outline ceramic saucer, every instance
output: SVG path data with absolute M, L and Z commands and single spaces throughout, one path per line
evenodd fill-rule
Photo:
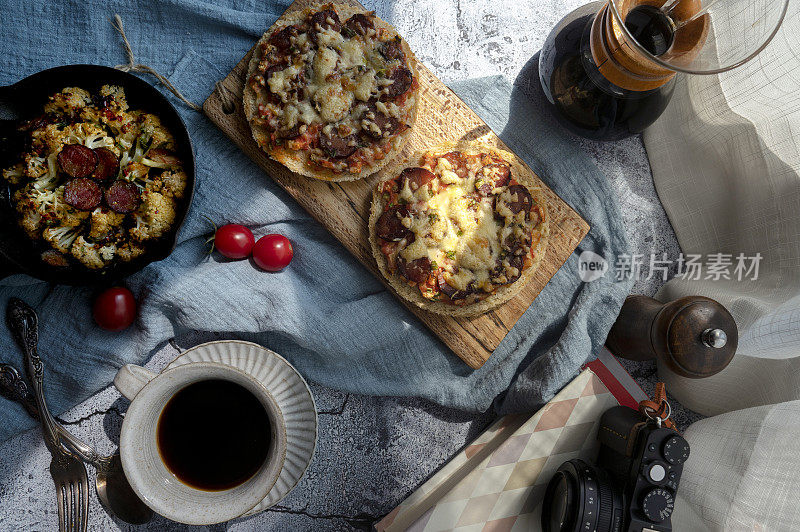
M 287 449 L 285 463 L 274 486 L 263 500 L 242 516 L 250 516 L 270 508 L 284 498 L 299 482 L 312 460 L 316 445 L 317 427 L 317 417 L 314 399 L 306 382 L 293 366 L 280 355 L 257 344 L 243 341 L 232 340 L 205 343 L 188 349 L 167 366 L 168 369 L 195 362 L 215 362 L 233 366 L 253 376 L 265 386 L 276 400 L 284 416 L 287 440 Z

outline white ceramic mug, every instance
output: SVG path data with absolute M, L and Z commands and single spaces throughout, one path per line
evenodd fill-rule
M 125 365 L 116 375 L 114 383 L 121 393 L 132 402 L 125 415 L 120 438 L 120 452 L 123 469 L 133 489 L 142 500 L 157 513 L 177 522 L 196 525 L 205 525 L 223 522 L 240 516 L 264 499 L 277 480 L 286 456 L 286 431 L 282 413 L 269 391 L 253 377 L 235 367 L 211 362 L 196 362 L 170 369 L 158 374 L 134 365 Z M 268 415 L 272 431 L 268 458 L 256 474 L 240 485 L 224 491 L 204 491 L 186 485 L 167 469 L 159 454 L 156 433 L 159 417 L 167 402 L 180 390 L 190 384 L 209 379 L 223 379 L 239 384 L 260 400 Z

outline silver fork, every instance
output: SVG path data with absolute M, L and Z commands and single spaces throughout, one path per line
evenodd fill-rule
M 38 337 L 37 317 L 32 308 L 18 298 L 12 298 L 8 304 L 6 316 L 9 328 L 24 354 L 27 372 L 32 383 L 43 429 L 45 443 L 52 456 L 50 471 L 56 487 L 60 531 L 69 532 L 86 532 L 88 519 L 88 477 L 85 465 L 76 455 L 62 447 L 59 434 L 54 424 L 54 419 L 47 407 L 43 392 L 43 366 L 37 351 Z

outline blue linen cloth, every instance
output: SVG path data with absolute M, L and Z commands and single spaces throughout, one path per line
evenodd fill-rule
M 496 405 L 502 412 L 531 407 L 548 400 L 602 344 L 632 283 L 608 277 L 582 284 L 577 273 L 578 253 L 588 249 L 612 261 L 628 250 L 619 210 L 607 181 L 581 152 L 575 139 L 562 131 L 546 114 L 535 76 L 512 87 L 501 76 L 453 84 L 454 90 L 563 198 L 591 224 L 592 230 L 483 367 L 473 372 L 394 299 L 373 276 L 207 119 L 174 99 L 194 141 L 197 158 L 196 192 L 192 209 L 173 255 L 126 280 L 141 304 L 136 325 L 121 333 L 108 333 L 95 327 L 90 312 L 91 289 L 47 285 L 20 274 L 0 281 L 0 310 L 13 295 L 35 306 L 40 318 L 40 352 L 44 360 L 48 400 L 54 412 L 61 412 L 109 384 L 118 368 L 125 363 L 140 363 L 167 340 L 194 330 L 256 341 L 286 356 L 306 377 L 321 384 L 355 393 L 423 397 L 441 404 L 474 411 L 485 410 L 512 383 L 512 388 Z M 0 84 L 9 84 L 42 69 L 69 63 L 119 64 L 125 61 L 120 38 L 109 21 L 115 12 L 121 15 L 138 62 L 155 67 L 194 102 L 201 103 L 287 5 L 264 1 L 224 0 L 219 6 L 195 0 L 101 1 L 75 0 L 47 3 L 5 0 L 0 38 Z M 218 223 L 234 222 L 248 225 L 257 237 L 279 231 L 294 242 L 295 258 L 291 266 L 279 274 L 261 272 L 249 262 L 206 257 L 205 238 L 211 229 L 204 215 Z M 0 398 L 0 442 L 33 424 L 18 406 Z M 0 360 L 22 368 L 21 356 L 5 329 L 0 334 Z M 392 13 L 377 13 L 392 22 Z

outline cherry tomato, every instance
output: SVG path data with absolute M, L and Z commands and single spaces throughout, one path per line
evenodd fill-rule
M 263 269 L 269 271 L 278 271 L 286 267 L 291 261 L 293 257 L 293 249 L 290 240 L 284 236 L 279 234 L 270 234 L 262 237 L 257 241 L 253 249 L 253 259 L 258 266 Z
M 106 290 L 99 294 L 95 300 L 93 306 L 93 316 L 96 323 L 102 328 L 111 331 L 122 331 L 131 325 L 136 318 L 137 310 L 137 303 L 131 291 L 124 287 L 114 287 Z
M 229 224 L 221 226 L 216 232 L 214 239 L 214 244 L 217 250 L 224 256 L 231 259 L 242 259 L 248 257 L 253 249 L 255 242 L 253 234 L 247 227 L 237 224 Z

